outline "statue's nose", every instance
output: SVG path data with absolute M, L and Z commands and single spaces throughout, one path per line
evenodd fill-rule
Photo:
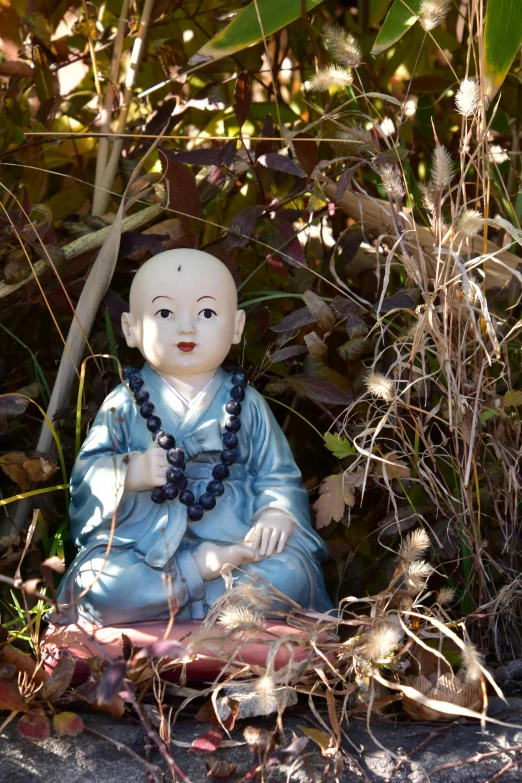
M 180 334 L 194 334 L 195 330 L 194 324 L 192 318 L 187 316 L 180 319 L 179 326 L 178 330 Z

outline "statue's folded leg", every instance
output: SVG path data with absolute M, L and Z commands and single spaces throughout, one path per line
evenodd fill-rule
M 174 558 L 171 568 L 157 569 L 144 562 L 144 557 L 132 547 L 112 547 L 108 560 L 105 560 L 106 546 L 101 546 L 79 554 L 62 583 L 58 595 L 58 604 L 62 608 L 63 618 L 51 617 L 54 622 L 70 622 L 75 619 L 106 626 L 117 624 L 135 623 L 144 619 L 153 620 L 168 619 L 172 610 L 184 616 L 183 608 L 189 601 L 188 589 L 184 578 L 176 571 Z
M 321 612 L 325 612 L 331 609 L 332 604 L 324 590 L 324 584 L 320 564 L 308 557 L 300 550 L 287 545 L 281 554 L 272 556 L 253 563 L 244 564 L 241 568 L 241 572 L 234 572 L 236 585 L 258 578 L 263 580 L 294 601 L 304 608 L 308 608 Z M 287 610 L 291 605 L 271 599 L 274 613 Z M 262 582 L 257 582 L 259 587 L 266 590 L 268 595 L 272 595 L 268 589 L 264 587 Z M 270 610 L 265 614 L 270 617 Z

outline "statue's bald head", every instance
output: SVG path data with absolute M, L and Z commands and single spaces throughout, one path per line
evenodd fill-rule
M 168 288 L 184 289 L 191 288 L 195 285 L 208 288 L 212 295 L 211 288 L 216 287 L 237 310 L 237 289 L 232 275 L 223 262 L 210 254 L 196 249 L 171 249 L 154 256 L 142 265 L 134 277 L 131 287 L 129 296 L 130 312 L 138 314 L 142 302 L 149 292 L 158 292 L 159 288 L 164 287 L 165 293 Z
M 245 320 L 245 312 L 237 309 L 237 289 L 231 273 L 219 259 L 203 251 L 192 249 L 176 249 L 166 251 L 151 258 L 139 269 L 131 285 L 129 312 L 122 315 L 122 328 L 129 347 L 137 347 L 152 367 L 162 374 L 174 377 L 212 371 L 224 361 L 231 346 L 240 342 Z

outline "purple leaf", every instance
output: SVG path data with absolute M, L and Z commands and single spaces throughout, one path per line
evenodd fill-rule
M 240 129 L 241 129 L 248 117 L 252 98 L 252 92 L 249 77 L 247 72 L 243 72 L 238 75 L 236 82 L 234 94 L 235 101 L 234 104 L 234 112 Z
M 100 705 L 109 705 L 122 689 L 127 671 L 127 663 L 124 661 L 117 661 L 106 668 L 103 673 L 97 689 L 96 698 Z
M 380 307 L 378 302 L 374 305 L 374 309 L 379 311 L 381 313 L 386 313 L 396 309 L 411 309 L 415 307 L 416 303 L 412 295 L 406 291 L 399 291 L 389 297 L 384 298 Z
M 286 316 L 280 323 L 273 326 L 272 330 L 278 333 L 295 330 L 311 323 L 315 323 L 315 318 L 310 312 L 307 307 L 302 307 Z
M 302 178 L 306 177 L 306 173 L 293 161 L 288 157 L 275 152 L 270 152 L 259 157 L 258 162 L 265 167 Z
M 200 231 L 202 225 L 201 221 L 193 218 L 203 218 L 200 198 L 192 170 L 185 164 L 171 160 L 167 160 L 165 171 L 169 197 L 168 206 L 179 214 L 180 220 L 188 224 L 192 230 Z
M 154 658 L 168 657 L 172 659 L 176 659 L 183 658 L 187 653 L 187 649 L 183 644 L 176 640 L 171 640 L 167 639 L 154 642 L 141 649 L 136 655 L 136 659 L 147 657 Z
M 275 219 L 264 223 L 268 231 L 268 242 L 277 253 L 278 257 L 283 261 L 290 264 L 291 266 L 300 267 L 306 266 L 306 259 L 301 245 L 298 239 L 295 235 L 295 231 L 292 225 L 285 221 Z
M 350 315 L 357 315 L 360 311 L 360 307 L 354 301 L 342 296 L 338 295 L 331 301 L 331 306 L 338 316 L 342 318 L 348 317 Z
M 0 414 L 5 415 L 10 415 L 15 416 L 20 415 L 25 411 L 29 404 L 29 400 L 24 397 L 13 394 L 5 397 L 0 397 Z
M 254 153 L 256 162 L 262 155 L 274 153 L 277 151 L 277 144 L 273 139 L 275 135 L 275 131 L 272 116 L 271 114 L 267 114 L 265 117 L 259 140 L 257 142 L 255 146 Z
M 225 145 L 218 150 L 218 161 L 219 165 L 223 165 L 229 168 L 234 161 L 236 153 L 236 139 L 232 139 L 224 144 Z
M 267 765 L 269 767 L 292 763 L 298 755 L 302 753 L 308 743 L 309 739 L 308 737 L 300 737 L 293 740 L 293 742 L 285 748 L 272 753 L 268 760 Z
M 340 201 L 343 197 L 346 191 L 350 184 L 354 174 L 358 166 L 356 166 L 345 169 L 337 182 L 336 191 L 336 201 Z
M 258 341 L 264 336 L 270 325 L 270 310 L 266 307 L 264 307 L 251 314 L 248 314 L 244 335 L 245 340 L 250 343 Z M 247 306 L 245 303 L 245 309 Z
M 43 712 L 39 711 L 34 711 L 28 713 L 21 718 L 18 723 L 18 729 L 21 735 L 27 738 L 39 741 L 42 741 L 50 737 L 50 727 L 49 720 Z
M 216 195 L 222 188 L 227 179 L 226 175 L 220 166 L 213 166 L 203 180 L 199 183 L 198 187 L 201 203 L 206 203 Z
M 182 163 L 200 165 L 219 165 L 219 157 L 221 150 L 220 148 L 198 148 L 198 149 L 176 152 L 168 152 L 168 159 Z
M 241 209 L 234 217 L 231 222 L 226 242 L 229 249 L 236 247 L 242 247 L 246 245 L 257 223 L 260 216 L 264 210 L 264 206 L 256 205 Z
M 298 133 L 293 140 L 293 145 L 300 164 L 302 168 L 308 176 L 310 176 L 319 162 L 318 145 L 316 141 L 308 133 Z
M 318 402 L 335 405 L 347 405 L 352 401 L 348 395 L 333 384 L 323 379 L 312 376 L 297 374 L 289 377 L 285 379 L 289 386 L 299 395 Z
M 307 353 L 307 346 L 295 345 L 284 347 L 270 354 L 269 357 L 272 362 L 276 362 L 286 360 L 302 354 Z

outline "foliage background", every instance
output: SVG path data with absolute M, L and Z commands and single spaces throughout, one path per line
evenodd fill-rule
M 150 255 L 171 247 L 199 247 L 215 254 L 236 273 L 248 318 L 245 339 L 233 359 L 248 368 L 253 384 L 270 398 L 303 473 L 331 557 L 324 567 L 331 596 L 374 594 L 386 586 L 395 568 L 395 550 L 405 532 L 421 524 L 431 535 L 432 591 L 448 584 L 455 591 L 453 609 L 458 617 L 474 616 L 469 631 L 480 647 L 502 657 L 519 653 L 518 621 L 520 557 L 518 534 L 520 479 L 520 358 L 517 278 L 486 292 L 502 344 L 499 357 L 483 371 L 474 359 L 478 335 L 463 327 L 465 369 L 459 387 L 465 416 L 479 405 L 477 460 L 471 488 L 463 485 L 463 447 L 452 437 L 442 355 L 429 349 L 410 360 L 423 371 L 417 401 L 424 416 L 397 404 L 388 420 L 368 471 L 352 443 L 386 407 L 386 396 L 368 393 L 369 371 L 402 383 L 408 368 L 396 361 L 433 289 L 413 283 L 393 237 L 394 261 L 389 267 L 375 251 L 390 228 L 343 208 L 342 195 L 354 191 L 388 201 L 383 168 L 400 163 L 405 203 L 418 223 L 433 227 L 422 196 L 437 139 L 456 162 L 471 161 L 457 172 L 470 204 L 485 215 L 505 217 L 518 230 L 522 207 L 519 191 L 520 78 L 517 60 L 487 115 L 488 125 L 467 138 L 454 101 L 461 79 L 478 74 L 476 53 L 482 34 L 472 2 L 451 2 L 444 21 L 428 33 L 416 22 L 397 43 L 376 56 L 369 54 L 390 5 L 389 0 L 353 3 L 327 0 L 261 41 L 193 69 L 188 63 L 232 19 L 229 7 L 218 0 L 160 1 L 144 4 L 152 11 L 130 100 L 123 91 L 144 5 L 131 2 L 121 54 L 111 75 L 111 60 L 122 3 L 1 0 L 0 222 L 1 392 L 19 396 L 0 398 L 2 497 L 65 483 L 78 446 L 105 395 L 120 381 L 111 354 L 125 364 L 139 361 L 124 343 L 119 323 L 134 271 Z M 55 445 L 36 453 L 42 414 L 27 398 L 46 410 L 72 315 L 100 245 L 72 255 L 65 248 L 113 223 L 122 195 L 134 171 L 138 177 L 131 192 L 139 197 L 127 214 L 158 206 L 154 219 L 122 234 L 113 278 L 96 314 L 87 353 L 96 354 L 54 418 L 64 465 Z M 42 556 L 58 554 L 69 560 L 73 553 L 67 534 L 67 493 L 62 489 L 34 495 L 38 532 L 23 563 L 27 577 L 37 573 Z M 333 61 L 320 33 L 333 20 L 355 36 L 364 57 L 351 86 L 312 90 L 314 74 Z M 18 502 L 3 506 L 2 570 L 13 574 L 24 548 L 31 509 Z M 123 121 L 124 136 L 113 179 L 102 183 L 108 167 L 100 164 L 100 120 L 108 89 L 113 131 Z M 440 484 L 434 495 L 417 463 L 424 430 L 436 451 L 426 460 Z M 20 622 L 14 594 L 5 593 L 2 616 L 9 628 Z M 487 234 L 501 246 L 510 232 L 494 225 Z M 160 133 L 164 137 L 137 171 L 140 161 Z M 479 378 L 485 394 L 471 396 Z M 447 221 L 458 220 L 446 202 Z M 462 441 L 473 448 L 469 427 Z M 436 428 L 424 412 L 438 415 Z

